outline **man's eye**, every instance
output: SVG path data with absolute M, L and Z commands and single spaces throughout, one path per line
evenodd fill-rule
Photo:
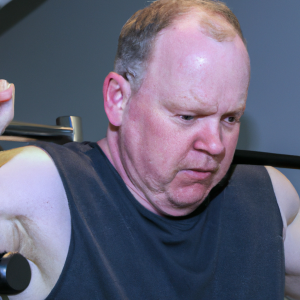
M 227 117 L 227 121 L 230 123 L 234 123 L 236 120 L 236 118 L 232 116 L 231 117 Z
M 182 117 L 180 118 L 186 121 L 192 120 L 195 118 L 193 116 L 187 115 L 183 115 L 179 116 Z

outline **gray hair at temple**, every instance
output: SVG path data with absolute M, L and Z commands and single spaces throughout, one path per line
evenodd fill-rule
M 129 81 L 133 94 L 137 92 L 140 88 L 151 52 L 155 43 L 156 37 L 161 30 L 168 27 L 175 21 L 192 11 L 199 12 L 199 22 L 201 27 L 206 35 L 220 42 L 233 39 L 237 33 L 246 45 L 240 26 L 239 21 L 233 13 L 223 2 L 211 0 L 157 0 L 144 9 L 138 11 L 126 22 L 121 31 L 119 38 L 117 52 L 114 65 L 114 71 Z

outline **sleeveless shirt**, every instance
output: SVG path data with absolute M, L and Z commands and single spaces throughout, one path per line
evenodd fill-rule
M 67 144 L 63 146 L 47 143 L 36 143 L 50 154 L 60 174 L 68 199 L 72 223 L 70 247 L 64 267 L 56 285 L 46 300 L 86 299 L 97 300 L 104 299 L 157 300 L 161 299 L 176 300 L 221 300 L 225 299 L 250 300 L 266 299 L 279 300 L 284 299 L 284 259 L 282 235 L 282 220 L 270 178 L 265 168 L 260 166 L 233 166 L 225 177 L 211 192 L 203 204 L 191 215 L 179 218 L 162 217 L 147 210 L 134 198 L 117 172 L 97 144 L 84 142 Z

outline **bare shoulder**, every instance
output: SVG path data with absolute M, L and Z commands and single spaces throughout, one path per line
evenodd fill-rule
M 53 163 L 51 158 L 45 151 L 40 148 L 33 146 L 25 146 L 27 147 L 22 147 L 0 152 L 0 172 L 2 173 L 7 172 L 8 168 L 12 170 L 17 168 L 21 169 L 25 165 L 37 166 L 44 167 L 48 165 L 50 168 Z
M 282 216 L 284 225 L 284 241 L 285 263 L 285 271 L 286 275 L 285 286 L 285 291 L 286 295 L 291 297 L 294 299 L 300 299 L 300 259 L 299 261 L 300 253 L 300 225 L 299 202 L 299 197 L 293 186 L 283 174 L 274 168 L 270 167 L 266 167 L 270 175 L 274 190 Z
M 51 157 L 43 150 L 34 146 L 29 146 L 6 151 L 0 152 L 0 181 L 1 203 L 1 207 L 8 205 L 10 209 L 22 214 L 23 214 L 25 208 L 27 208 L 31 205 L 43 204 L 43 205 L 56 203 L 58 206 L 62 203 L 60 199 L 64 192 L 63 186 L 59 174 Z M 31 214 L 35 214 L 39 210 L 31 211 Z M 18 205 L 12 205 L 11 198 L 15 199 L 13 203 Z M 48 200 L 44 203 L 42 200 Z M 19 207 L 22 210 L 18 212 Z
M 281 213 L 284 225 L 284 230 L 286 230 L 287 226 L 292 223 L 296 216 L 299 210 L 300 205 L 299 198 L 298 194 L 294 187 L 288 179 L 281 172 L 274 168 L 269 166 L 265 166 L 270 176 L 275 194 Z
M 44 299 L 49 293 L 55 284 L 62 270 L 68 251 L 70 241 L 71 227 L 70 214 L 67 199 L 61 179 L 52 159 L 44 150 L 34 146 L 30 146 L 6 151 L 0 153 L 0 247 L 0 251 L 18 251 L 29 259 L 32 271 L 32 280 L 30 286 L 22 294 L 10 297 L 10 299 Z

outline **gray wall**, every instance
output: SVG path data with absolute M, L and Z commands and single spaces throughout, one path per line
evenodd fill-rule
M 83 119 L 84 139 L 95 141 L 105 136 L 107 123 L 102 101 L 102 83 L 107 73 L 112 70 L 118 35 L 123 24 L 135 11 L 145 6 L 148 2 L 144 0 L 109 0 L 48 0 L 32 13 L 0 37 L 0 77 L 15 83 L 17 88 L 15 120 L 36 123 L 54 125 L 56 117 L 63 115 L 80 115 Z M 242 123 L 241 134 L 238 148 L 289 154 L 300 155 L 300 142 L 299 138 L 300 120 L 299 116 L 300 106 L 300 81 L 300 33 L 300 0 L 225 0 L 225 1 L 238 17 L 247 40 L 252 66 L 252 76 L 247 107 Z M 300 171 L 282 170 L 293 183 L 300 193 Z M 8 144 L 0 143 L 6 149 Z

